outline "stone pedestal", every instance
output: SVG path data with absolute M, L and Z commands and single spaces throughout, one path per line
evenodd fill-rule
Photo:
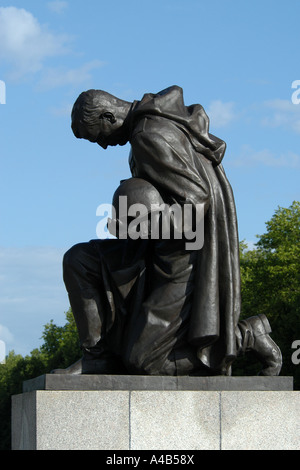
M 286 449 L 293 450 L 300 449 L 300 392 L 293 391 L 291 377 L 150 377 L 128 376 L 69 376 L 47 375 L 24 383 L 24 393 L 12 397 L 12 450 L 24 449 L 45 450 L 132 450 L 193 450 Z

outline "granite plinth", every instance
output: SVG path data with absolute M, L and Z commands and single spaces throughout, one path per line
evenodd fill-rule
M 12 397 L 12 450 L 124 450 L 129 451 L 148 450 L 300 450 L 300 392 L 292 391 L 144 391 L 53 391 L 37 390 Z
M 12 397 L 12 450 L 107 450 L 111 451 L 164 450 L 300 450 L 300 392 L 294 390 L 292 377 L 207 377 L 105 376 L 77 376 L 47 374 L 24 383 L 24 393 Z
M 23 393 L 38 390 L 75 390 L 80 391 L 91 390 L 130 390 L 185 391 L 282 391 L 289 391 L 293 390 L 293 377 L 274 377 L 254 376 L 232 377 L 222 376 L 200 377 L 180 376 L 176 377 L 164 376 L 106 375 L 75 375 L 53 374 L 46 374 L 33 379 L 23 382 Z

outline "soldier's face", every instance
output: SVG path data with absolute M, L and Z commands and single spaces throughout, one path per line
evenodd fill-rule
M 91 126 L 84 123 L 80 123 L 79 128 L 78 137 L 88 140 L 93 143 L 98 143 L 102 148 L 106 149 L 108 145 L 117 145 L 117 143 L 110 143 L 111 139 L 110 140 L 110 135 L 112 132 L 111 126 L 108 126 L 109 123 L 103 122 L 103 120 L 99 120 L 99 124 Z
M 96 125 L 90 126 L 84 123 L 80 123 L 78 137 L 88 140 L 93 143 L 96 143 L 104 149 L 105 149 L 109 146 L 124 145 L 128 140 L 123 136 L 121 128 L 117 126 L 104 119 L 99 119 L 99 121 Z

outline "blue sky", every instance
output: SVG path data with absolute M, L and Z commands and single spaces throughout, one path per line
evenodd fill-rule
M 6 85 L 6 100 L 0 93 L 0 338 L 6 345 L 7 352 L 12 349 L 24 355 L 40 345 L 43 326 L 52 319 L 61 326 L 65 323 L 65 312 L 69 306 L 61 275 L 62 254 L 75 243 L 96 238 L 96 227 L 100 217 L 95 216 L 98 205 L 111 202 L 111 197 L 120 180 L 130 176 L 127 162 L 129 146 L 103 149 L 86 141 L 75 139 L 70 129 L 70 110 L 79 93 L 90 88 L 102 89 L 128 101 L 141 99 L 145 92 L 155 92 L 175 84 L 183 87 L 186 104 L 201 103 L 210 117 L 210 131 L 227 142 L 227 149 L 223 164 L 235 194 L 241 240 L 247 240 L 251 246 L 266 229 L 265 222 L 270 219 L 278 206 L 287 207 L 295 200 L 299 200 L 300 149 L 300 105 L 292 102 L 293 82 L 300 79 L 299 62 L 299 24 L 300 4 L 298 0 L 275 2 L 271 0 L 133 0 L 108 2 L 100 0 L 68 0 L 64 1 L 17 0 L 0 2 L 0 78 Z

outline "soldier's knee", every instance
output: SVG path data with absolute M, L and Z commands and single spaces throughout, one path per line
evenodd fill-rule
M 63 261 L 63 277 L 67 290 L 71 290 L 78 286 L 78 279 L 85 278 L 86 274 L 86 270 L 85 266 L 87 254 L 87 243 L 80 243 L 75 245 L 71 248 L 64 254 Z
M 64 255 L 63 260 L 63 268 L 64 272 L 71 269 L 75 268 L 80 260 L 82 254 L 83 248 L 85 244 L 83 243 L 79 243 L 70 248 Z

